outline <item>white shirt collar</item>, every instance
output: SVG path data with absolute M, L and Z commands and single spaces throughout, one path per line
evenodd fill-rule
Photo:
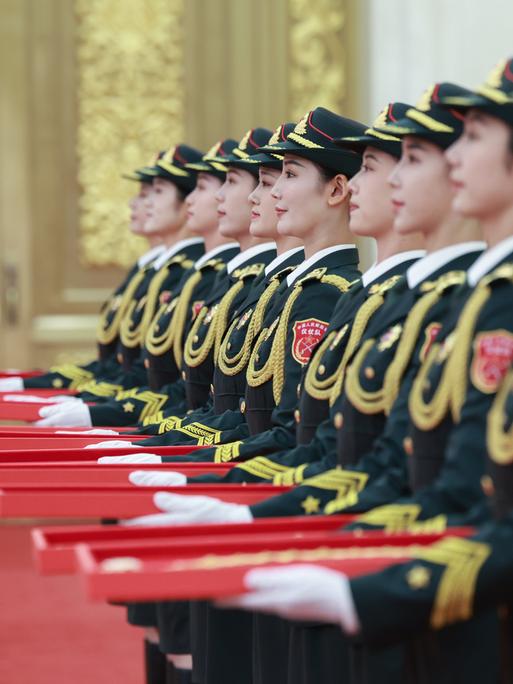
M 408 269 L 406 274 L 408 285 L 411 290 L 429 277 L 433 273 L 451 261 L 463 255 L 482 250 L 486 247 L 485 243 L 480 241 L 470 241 L 448 246 L 435 251 L 428 254 L 423 258 L 416 262 Z
M 157 245 L 149 250 L 141 256 L 139 258 L 137 262 L 139 268 L 143 268 L 160 255 L 166 248 L 162 245 Z
M 202 238 L 190 238 L 179 241 L 168 248 L 156 259 L 153 265 L 153 268 L 158 271 L 164 264 L 169 259 L 174 256 L 187 247 L 197 244 L 203 244 L 204 242 Z
M 315 253 L 307 259 L 291 273 L 287 277 L 287 286 L 289 287 L 301 276 L 311 270 L 316 263 L 326 256 L 332 253 L 356 248 L 355 244 L 345 244 L 341 245 L 338 245 L 326 248 Z
M 503 240 L 493 247 L 485 251 L 474 263 L 468 270 L 467 281 L 470 286 L 474 287 L 483 276 L 487 274 L 510 253 L 513 252 L 513 235 Z
M 227 263 L 227 269 L 228 273 L 231 274 L 234 270 L 242 265 L 247 261 L 257 255 L 277 248 L 275 242 L 268 242 L 266 243 L 259 244 L 242 251 Z
M 196 261 L 195 265 L 195 269 L 198 270 L 205 264 L 210 260 L 216 257 L 221 254 L 225 251 L 230 250 L 235 248 L 239 248 L 239 244 L 236 242 L 229 242 L 231 243 L 226 243 L 214 248 L 206 253 Z
M 267 276 L 274 271 L 285 261 L 293 255 L 300 251 L 303 251 L 303 247 L 297 247 L 288 250 L 275 258 L 272 262 L 265 267 L 265 275 Z
M 425 250 L 410 250 L 395 254 L 383 260 L 374 264 L 363 274 L 361 279 L 364 287 L 366 287 L 372 283 L 378 278 L 396 266 L 409 260 L 420 259 L 426 256 Z

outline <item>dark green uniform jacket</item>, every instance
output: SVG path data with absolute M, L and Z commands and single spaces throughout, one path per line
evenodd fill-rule
M 277 311 L 272 323 L 262 330 L 253 349 L 247 372 L 248 385 L 245 400 L 245 414 L 251 436 L 243 441 L 229 442 L 233 436 L 228 432 L 223 433 L 221 440 L 229 443 L 191 455 L 195 460 L 210 460 L 221 462 L 236 459 L 244 460 L 263 451 L 274 451 L 286 440 L 285 447 L 294 442 L 294 411 L 297 405 L 297 387 L 300 382 L 303 369 L 327 328 L 334 309 L 341 295 L 345 296 L 352 282 L 360 276 L 357 269 L 358 253 L 353 246 L 317 254 L 286 278 L 291 291 L 282 310 Z
M 348 430 L 353 463 L 348 463 L 345 468 L 328 469 L 333 463 L 329 458 L 307 467 L 308 480 L 287 494 L 255 505 L 255 516 L 296 515 L 338 511 L 355 502 L 360 492 L 396 460 L 404 463 L 405 457 L 403 442 L 408 425 L 408 416 L 401 407 L 409 392 L 411 369 L 425 353 L 433 338 L 431 330 L 438 329 L 441 318 L 446 315 L 451 291 L 461 282 L 463 273 L 474 260 L 479 251 L 476 245 L 461 246 L 459 257 L 449 250 L 428 256 L 415 264 L 408 274 L 413 287 L 395 288 L 385 304 L 374 318 L 347 371 L 345 390 L 335 404 L 336 412 L 343 405 L 344 419 L 338 426 L 339 433 Z M 358 391 L 361 387 L 368 389 L 365 399 L 377 399 L 372 406 L 366 403 L 355 405 L 362 392 L 351 392 L 349 385 L 351 374 L 358 382 L 353 384 Z M 385 378 L 394 381 L 386 393 L 381 391 Z M 420 277 L 413 283 L 412 270 L 416 268 Z
M 243 253 L 236 256 L 231 263 L 236 259 L 240 262 L 230 274 L 224 271 L 218 271 L 212 286 L 212 294 L 208 296 L 191 325 L 182 359 L 182 378 L 161 388 L 159 392 L 153 392 L 144 387 L 119 392 L 114 400 L 90 409 L 93 425 L 130 425 L 151 415 L 164 411 L 169 407 L 184 414 L 187 410 L 207 402 L 212 378 L 212 359 L 217 338 L 229 319 L 231 307 L 235 307 L 245 295 L 255 279 L 262 273 L 265 266 L 275 255 L 274 243 L 271 245 L 259 245 L 259 249 L 248 250 L 245 259 Z M 189 353 L 193 345 L 201 350 L 199 354 Z M 186 290 L 187 306 L 189 303 L 189 294 Z

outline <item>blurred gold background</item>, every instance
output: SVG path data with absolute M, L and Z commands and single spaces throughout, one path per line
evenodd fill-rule
M 222 136 L 240 137 L 250 125 L 275 126 L 282 121 L 298 119 L 312 106 L 321 105 L 356 116 L 354 72 L 349 68 L 357 5 L 355 0 L 55 0 L 0 0 L 0 80 L 3 92 L 0 104 L 0 231 L 2 294 L 1 301 L 0 366 L 46 366 L 55 361 L 88 359 L 94 351 L 95 314 L 106 295 L 145 246 L 127 233 L 127 202 L 135 187 L 119 175 L 147 162 L 156 150 L 184 140 L 205 150 Z

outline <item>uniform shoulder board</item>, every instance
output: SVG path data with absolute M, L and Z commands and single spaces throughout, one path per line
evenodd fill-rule
M 202 265 L 199 270 L 201 271 L 206 270 L 210 268 L 217 270 L 220 270 L 224 265 L 224 261 L 223 263 L 222 259 L 216 259 L 214 258 L 209 260 Z
M 485 287 L 489 285 L 503 281 L 508 281 L 513 282 L 513 263 L 508 263 L 500 266 L 489 274 L 481 279 L 477 285 L 477 287 Z
M 281 281 L 288 275 L 295 270 L 296 266 L 289 266 L 284 268 L 276 273 L 270 278 L 270 282 L 279 280 L 280 281 Z
M 434 281 L 428 281 L 422 284 L 421 289 L 422 292 L 429 292 L 435 290 L 440 294 L 451 287 L 463 285 L 466 281 L 466 271 L 451 271 L 444 274 Z
M 323 268 L 318 268 L 313 270 L 298 280 L 294 285 L 299 286 L 307 282 L 320 281 L 325 274 L 327 270 L 324 266 Z
M 382 295 L 387 292 L 394 287 L 399 280 L 403 277 L 399 275 L 394 275 L 383 282 L 373 285 L 369 290 L 369 295 L 377 294 Z
M 264 270 L 265 266 L 261 263 L 257 263 L 241 268 L 237 269 L 232 273 L 233 277 L 239 280 L 242 280 L 248 277 L 260 275 Z

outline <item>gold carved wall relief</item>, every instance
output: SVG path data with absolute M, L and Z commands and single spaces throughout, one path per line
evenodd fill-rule
M 338 112 L 342 111 L 346 94 L 346 57 L 344 28 L 346 20 L 345 0 L 289 0 L 289 48 L 290 56 L 288 82 L 289 80 L 290 113 L 293 119 L 297 120 L 307 111 L 316 106 L 323 106 Z
M 127 227 L 128 211 L 123 211 L 135 187 L 119 175 L 146 163 L 158 148 L 166 147 L 181 140 L 184 134 L 183 29 L 184 0 L 74 0 L 77 22 L 78 120 L 77 147 L 80 187 L 80 247 L 82 260 L 89 265 L 129 265 L 141 251 L 144 243 L 128 235 Z

